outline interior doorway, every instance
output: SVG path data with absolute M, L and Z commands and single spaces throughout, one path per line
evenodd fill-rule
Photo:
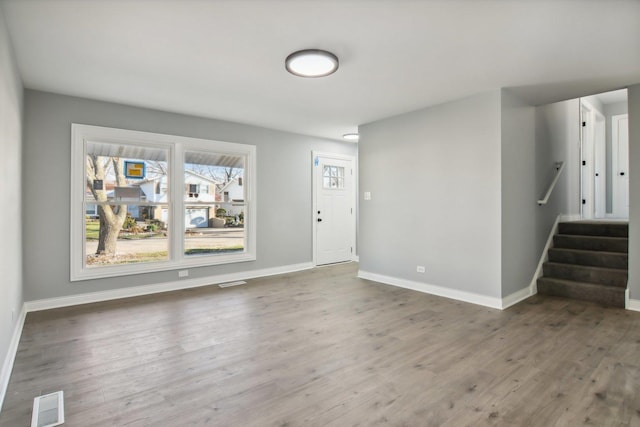
M 623 120 L 627 113 L 627 90 L 623 89 L 582 98 L 580 100 L 580 184 L 581 218 L 586 219 L 628 219 L 628 121 Z
M 314 261 L 315 265 L 323 265 L 354 260 L 355 254 L 355 220 L 356 216 L 355 207 L 355 158 L 350 156 L 312 152 L 313 160 L 312 166 L 313 172 L 313 235 Z
M 616 115 L 612 117 L 612 194 L 613 198 L 612 213 L 614 217 L 624 218 L 628 218 L 629 212 L 629 143 L 628 120 L 628 114 Z

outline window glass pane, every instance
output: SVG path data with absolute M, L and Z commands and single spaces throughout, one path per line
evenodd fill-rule
M 126 144 L 87 142 L 86 147 L 85 198 L 85 260 L 87 267 L 95 268 L 99 266 L 161 261 L 168 260 L 168 240 L 166 230 L 167 218 L 162 219 L 163 208 L 167 213 L 168 179 L 167 150 Z
M 344 189 L 344 167 L 330 166 L 325 165 L 323 168 L 323 189 Z
M 207 255 L 244 251 L 246 246 L 245 220 L 246 210 L 245 196 L 243 182 L 245 178 L 245 161 L 244 156 L 186 151 L 185 155 L 184 170 L 185 191 L 184 198 L 184 248 L 186 256 Z

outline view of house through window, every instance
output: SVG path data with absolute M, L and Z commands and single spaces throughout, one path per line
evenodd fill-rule
M 72 280 L 242 261 L 255 259 L 255 220 L 250 199 L 249 177 L 255 176 L 254 146 L 82 125 L 73 125 L 72 176 L 72 237 L 71 248 Z
M 184 174 L 185 191 L 184 196 L 184 217 L 185 221 L 184 250 L 185 255 L 194 255 L 240 251 L 244 249 L 245 235 L 244 231 L 245 215 L 243 178 L 244 172 L 244 157 L 185 151 Z
M 130 145 L 89 142 L 87 146 L 86 162 L 85 233 L 86 266 L 125 264 L 166 260 L 169 254 L 168 229 L 170 211 L 168 150 Z M 245 217 L 243 180 L 244 172 L 244 157 L 186 151 L 183 168 L 184 174 L 184 255 L 197 255 L 240 251 L 244 250 L 244 225 Z
M 168 205 L 167 194 L 169 189 L 166 185 L 163 193 L 158 194 L 154 191 L 156 182 L 166 181 L 168 170 L 168 153 L 166 149 L 151 148 L 129 145 L 89 142 L 86 147 L 85 242 L 86 263 L 87 267 L 167 260 L 169 251 L 167 235 L 167 218 L 162 216 L 162 212 L 167 212 Z

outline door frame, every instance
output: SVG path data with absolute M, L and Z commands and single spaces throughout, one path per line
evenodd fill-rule
M 582 219 L 606 218 L 606 123 L 604 115 L 588 101 L 580 98 L 580 214 Z M 600 186 L 596 181 L 596 172 L 600 181 Z M 581 123 L 586 123 L 585 127 Z M 597 189 L 602 190 L 597 193 Z M 604 158 L 600 157 L 604 154 Z
M 612 136 L 611 143 L 612 157 L 611 155 L 612 171 L 611 175 L 612 179 L 612 212 L 611 216 L 614 218 L 628 219 L 628 208 L 626 209 L 627 215 L 622 215 L 619 208 L 620 191 L 618 175 L 620 171 L 620 167 L 618 163 L 619 142 L 618 133 L 618 122 L 626 117 L 628 124 L 628 113 L 611 116 L 611 132 Z M 629 193 L 628 189 L 629 185 L 627 185 L 627 190 L 626 199 L 628 204 L 629 198 Z M 629 147 L 627 147 L 627 162 L 629 162 Z M 629 174 L 628 165 L 626 173 Z
M 318 175 L 316 171 L 317 164 L 316 159 L 320 157 L 345 161 L 350 161 L 353 173 L 352 185 L 353 184 L 351 200 L 354 211 L 352 216 L 352 220 L 351 228 L 353 232 L 352 240 L 354 249 L 351 257 L 351 261 L 357 261 L 357 207 L 358 181 L 357 158 L 351 155 L 323 152 L 312 150 L 311 155 L 312 191 L 312 209 L 311 213 L 312 223 L 312 237 L 313 265 L 318 267 L 317 260 L 317 230 L 318 226 L 317 217 L 317 197 Z

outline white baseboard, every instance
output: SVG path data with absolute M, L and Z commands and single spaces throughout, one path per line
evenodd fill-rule
M 510 307 L 528 298 L 537 293 L 537 289 L 533 288 L 530 286 L 522 289 L 502 298 L 501 303 L 501 309 L 505 309 Z
M 11 340 L 5 358 L 0 375 L 0 410 L 1 410 L 6 394 L 14 363 L 26 316 L 26 309 L 23 304 L 19 317 L 15 325 Z
M 37 311 L 70 306 L 118 299 L 198 287 L 222 283 L 275 275 L 305 270 L 313 268 L 313 263 L 301 263 L 291 265 L 255 270 L 246 271 L 170 282 L 126 288 L 72 295 L 63 297 L 44 299 L 25 302 L 26 312 Z
M 358 273 L 359 278 L 370 280 L 381 283 L 404 288 L 461 301 L 498 309 L 502 309 L 503 304 L 502 299 L 454 289 L 397 278 L 359 270 Z
M 640 300 L 632 299 L 631 299 L 627 297 L 626 309 L 628 310 L 635 311 L 640 311 Z M 627 290 L 627 296 L 628 294 L 628 288 Z

